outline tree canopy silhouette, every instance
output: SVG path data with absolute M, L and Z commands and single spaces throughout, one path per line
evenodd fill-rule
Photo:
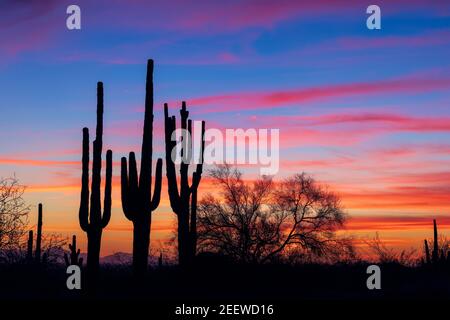
M 208 194 L 199 204 L 199 250 L 204 251 L 212 251 L 231 257 L 238 262 L 249 263 L 262 263 L 277 259 L 286 249 L 299 248 L 306 252 L 319 256 L 325 256 L 332 253 L 340 241 L 336 234 L 337 230 L 343 227 L 346 217 L 337 195 L 331 192 L 304 173 L 296 175 L 276 184 L 270 177 L 263 177 L 251 183 L 243 181 L 241 172 L 226 165 L 210 170 L 210 176 L 216 181 L 221 191 L 220 198 Z
M 25 186 L 19 184 L 18 178 L 13 177 L 9 178 L 4 178 L 0 179 L 0 251 L 18 249 L 22 239 L 27 230 L 28 215 L 30 211 L 30 206 L 25 203 L 23 196 L 25 190 Z

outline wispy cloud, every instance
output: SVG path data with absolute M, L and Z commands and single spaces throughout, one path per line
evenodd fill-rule
M 401 78 L 403 79 L 372 81 L 374 82 L 362 82 L 305 88 L 303 87 L 287 90 L 276 90 L 260 92 L 242 92 L 222 94 L 187 99 L 192 108 L 199 108 L 203 112 L 224 112 L 244 110 L 250 110 L 271 109 L 296 104 L 301 105 L 308 102 L 323 101 L 351 96 L 364 95 L 405 94 L 409 93 L 413 94 L 445 90 L 450 88 L 450 78 Z

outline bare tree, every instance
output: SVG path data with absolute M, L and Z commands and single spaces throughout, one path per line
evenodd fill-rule
M 0 252 L 13 251 L 19 248 L 23 237 L 27 230 L 28 215 L 30 211 L 30 206 L 25 203 L 23 196 L 25 190 L 25 186 L 21 185 L 16 177 L 12 177 L 10 178 L 4 178 L 0 179 Z
M 209 194 L 200 202 L 199 211 L 199 250 L 204 251 L 213 251 L 229 256 L 240 262 L 263 263 L 271 260 L 275 260 L 288 249 L 299 248 L 308 253 L 319 256 L 325 256 L 334 252 L 339 246 L 340 240 L 336 235 L 335 231 L 341 228 L 345 221 L 345 215 L 340 205 L 339 198 L 334 194 L 318 184 L 310 177 L 305 174 L 299 174 L 280 183 L 274 183 L 269 177 L 263 177 L 252 183 L 243 182 L 241 172 L 226 165 L 210 171 L 210 175 L 215 179 L 221 189 L 221 199 L 217 198 Z

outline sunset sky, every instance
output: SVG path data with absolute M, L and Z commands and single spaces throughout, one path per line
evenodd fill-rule
M 179 111 L 181 100 L 186 100 L 193 119 L 206 121 L 207 128 L 280 128 L 281 166 L 277 179 L 305 171 L 337 192 L 351 217 L 345 232 L 362 240 L 377 233 L 393 247 L 420 247 L 423 239 L 432 236 L 432 217 L 437 218 L 441 231 L 450 236 L 450 1 L 375 1 L 381 7 L 382 30 L 368 30 L 366 9 L 373 1 L 285 1 L 221 1 L 103 0 L 96 1 L 74 0 L 19 1 L 3 0 L 0 6 L 0 177 L 16 176 L 27 188 L 26 201 L 34 206 L 30 223 L 35 224 L 38 202 L 44 204 L 44 232 L 56 232 L 66 236 L 77 234 L 85 246 L 85 236 L 79 227 L 78 214 L 81 173 L 81 130 L 85 126 L 95 130 L 96 82 L 103 81 L 105 90 L 104 149 L 112 148 L 114 156 L 113 209 L 111 221 L 103 234 L 102 255 L 131 251 L 132 225 L 123 215 L 120 200 L 120 158 L 130 151 L 141 151 L 146 62 L 151 57 L 155 62 L 155 91 L 154 158 L 163 155 L 163 103 L 168 101 L 172 114 Z M 169 206 L 164 176 L 162 202 L 153 216 L 152 241 L 171 238 L 175 217 Z M 71 4 L 80 5 L 82 30 L 66 29 L 66 7 Z M 215 189 L 206 176 L 200 185 L 201 195 Z M 247 179 L 255 179 L 255 168 L 244 167 Z

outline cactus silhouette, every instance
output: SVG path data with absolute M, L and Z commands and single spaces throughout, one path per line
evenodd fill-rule
M 68 257 L 67 253 L 64 254 L 64 258 L 66 265 L 66 266 L 73 265 L 77 265 L 81 267 L 83 262 L 83 258 L 79 257 L 80 253 L 80 249 L 77 249 L 76 240 L 76 235 L 73 235 L 72 240 L 72 244 L 69 244 L 70 255 Z
M 152 176 L 152 167 L 153 117 L 153 60 L 148 60 L 146 84 L 145 113 L 141 154 L 140 174 L 138 179 L 136 160 L 134 152 L 130 152 L 128 166 L 126 157 L 121 158 L 121 194 L 123 211 L 127 219 L 133 222 L 133 271 L 136 276 L 141 276 L 145 274 L 148 264 L 148 256 L 150 241 L 150 233 L 152 213 L 158 206 L 160 201 L 162 176 L 162 159 L 158 159 L 156 166 L 155 184 L 152 198 L 151 199 Z
M 43 214 L 43 207 L 41 203 L 38 206 L 38 217 L 36 237 L 36 245 L 34 255 L 33 257 L 33 231 L 31 230 L 29 231 L 27 243 L 27 254 L 26 258 L 28 262 L 33 262 L 33 261 L 39 264 L 41 262 L 45 262 L 43 258 L 44 256 L 43 254 L 41 258 L 41 256 L 42 248 L 41 250 L 42 242 L 42 236 Z
M 38 220 L 36 238 L 36 242 L 35 259 L 37 263 L 41 262 L 41 255 L 42 235 L 43 215 L 43 208 L 41 202 L 38 206 Z
M 79 214 L 79 221 L 81 229 L 87 233 L 88 244 L 87 263 L 88 286 L 95 287 L 99 266 L 99 260 L 102 231 L 109 223 L 111 215 L 111 192 L 112 170 L 112 151 L 108 150 L 106 154 L 106 181 L 105 186 L 103 216 L 101 205 L 101 194 L 100 190 L 101 186 L 102 148 L 103 124 L 103 84 L 98 81 L 97 88 L 97 113 L 96 136 L 93 145 L 92 179 L 91 184 L 91 195 L 89 188 L 89 132 L 88 128 L 83 128 L 82 157 L 82 179 L 81 196 Z
M 439 252 L 438 239 L 438 235 L 437 224 L 435 219 L 433 219 L 433 234 L 434 238 L 433 245 L 432 257 L 432 261 L 434 264 L 438 263 L 439 257 Z
M 437 221 L 433 218 L 433 249 L 430 255 L 430 249 L 427 240 L 424 240 L 425 250 L 425 261 L 423 261 L 426 265 L 430 265 L 437 266 L 441 264 L 450 262 L 450 251 L 444 247 L 439 249 L 439 239 L 438 234 Z
M 26 258 L 28 262 L 32 262 L 33 258 L 33 232 L 34 231 L 30 230 L 28 235 L 27 248 L 27 258 Z
M 180 165 L 180 191 L 178 188 L 174 159 L 172 159 L 172 152 L 176 146 L 176 141 L 172 141 L 172 135 L 176 129 L 176 121 L 175 116 L 169 117 L 168 110 L 168 105 L 164 103 L 165 125 L 166 173 L 168 184 L 169 197 L 172 210 L 177 215 L 178 223 L 178 256 L 180 265 L 185 266 L 190 264 L 195 256 L 197 243 L 197 193 L 202 174 L 203 168 L 204 135 L 205 131 L 205 122 L 202 120 L 200 160 L 195 169 L 192 175 L 192 182 L 190 186 L 188 177 L 189 165 L 192 155 L 192 143 L 191 139 L 192 133 L 192 121 L 188 119 L 189 113 L 186 108 L 186 104 L 183 100 L 181 111 L 180 109 L 182 136 L 182 151 L 181 155 L 183 159 Z

